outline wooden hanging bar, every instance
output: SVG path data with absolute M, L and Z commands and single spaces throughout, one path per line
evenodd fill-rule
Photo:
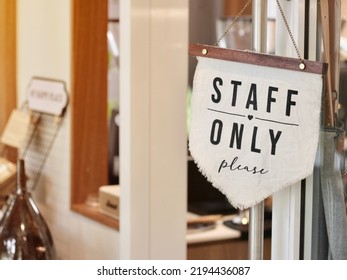
M 336 60 L 339 56 L 339 45 L 337 45 L 337 40 L 339 40 L 339 36 L 336 36 L 336 33 L 340 34 L 338 27 L 340 23 L 340 16 L 336 16 L 337 11 L 336 6 L 335 0 L 328 0 L 324 1 L 321 1 L 320 4 L 322 27 L 324 54 L 325 61 L 329 66 L 327 71 L 326 82 L 325 105 L 324 124 L 327 126 L 335 126 L 335 114 L 337 113 L 338 97 L 338 86 L 336 82 L 337 61 Z
M 199 44 L 191 44 L 189 47 L 189 54 L 193 56 L 198 56 L 231 61 L 251 64 L 268 67 L 278 68 L 308 73 L 321 74 L 323 75 L 326 74 L 328 64 L 324 63 L 307 60 L 301 60 L 294 58 L 251 52 L 253 51 L 246 51 L 231 49 L 222 48 L 214 46 Z M 301 62 L 305 65 L 304 69 L 300 68 Z

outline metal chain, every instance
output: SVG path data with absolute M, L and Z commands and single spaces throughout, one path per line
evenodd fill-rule
M 294 37 L 290 29 L 287 21 L 281 6 L 279 2 L 279 0 L 276 0 L 276 2 L 282 17 L 286 28 L 289 34 L 291 40 L 293 44 L 298 57 L 300 61 L 303 61 L 299 52 L 298 46 L 297 45 L 294 39 Z
M 301 56 L 297 45 L 294 39 L 294 37 L 290 29 L 283 10 L 279 2 L 279 0 L 276 0 L 276 2 L 280 12 L 286 28 L 294 47 L 299 60 L 302 62 L 299 64 L 299 68 L 303 71 L 306 67 L 304 63 L 304 61 Z M 244 7 L 242 9 L 236 16 L 228 27 L 222 35 L 214 45 L 214 46 L 218 46 L 221 40 L 224 38 L 231 28 L 235 23 L 241 16 L 244 12 L 247 7 L 248 7 L 252 0 L 248 0 Z
M 214 46 L 218 46 L 218 45 L 223 38 L 224 38 L 231 28 L 235 23 L 241 16 L 249 5 L 251 1 L 252 0 L 248 0 L 247 2 L 240 12 L 238 13 L 229 26 L 218 40 L 214 45 Z

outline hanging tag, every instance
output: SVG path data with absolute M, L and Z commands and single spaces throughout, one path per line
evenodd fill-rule
M 44 113 L 61 116 L 66 108 L 68 102 L 68 98 L 66 89 L 64 81 L 42 78 L 35 77 L 31 81 L 29 85 L 27 93 L 28 107 L 31 110 L 39 112 Z
M 318 62 L 305 61 L 305 68 L 301 70 L 299 60 L 295 59 L 201 45 L 191 45 L 190 54 L 198 57 L 198 64 L 195 72 L 192 97 L 189 142 L 189 149 L 200 170 L 215 187 L 225 194 L 232 205 L 241 209 L 253 206 L 275 192 L 301 180 L 312 173 L 318 143 L 320 123 L 321 99 L 323 80 L 326 65 Z
M 17 110 L 13 110 L 7 123 L 4 131 L 1 138 L 1 142 L 6 145 L 16 148 L 20 148 L 22 145 L 27 136 L 27 134 L 30 124 L 30 117 L 27 113 Z

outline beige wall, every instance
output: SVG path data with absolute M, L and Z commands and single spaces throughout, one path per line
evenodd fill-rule
M 40 182 L 35 192 L 34 197 L 51 229 L 57 248 L 59 258 L 64 259 L 118 259 L 118 232 L 75 213 L 70 210 L 70 150 L 71 146 L 70 139 L 70 129 L 71 125 L 69 109 L 63 123 L 45 166 Z M 18 27 L 17 31 L 18 47 L 18 69 L 17 73 L 18 81 L 19 105 L 23 102 L 26 88 L 32 76 L 39 76 L 64 80 L 67 86 L 67 90 L 70 91 L 71 83 L 71 0 L 17 0 Z

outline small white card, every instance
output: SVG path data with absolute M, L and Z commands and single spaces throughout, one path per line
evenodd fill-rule
M 65 84 L 63 81 L 55 80 L 40 78 L 33 78 L 30 83 L 28 89 L 27 94 L 28 106 L 31 110 L 54 115 L 61 116 L 63 113 L 68 101 L 67 93 L 65 88 Z
M 4 183 L 5 182 L 10 178 L 16 174 L 16 165 L 10 162 L 6 159 L 4 158 L 0 158 L 0 184 Z
M 16 148 L 20 148 L 22 145 L 27 136 L 27 134 L 30 124 L 30 117 L 27 113 L 17 110 L 13 110 L 7 123 L 4 131 L 1 138 L 1 142 L 6 145 Z

